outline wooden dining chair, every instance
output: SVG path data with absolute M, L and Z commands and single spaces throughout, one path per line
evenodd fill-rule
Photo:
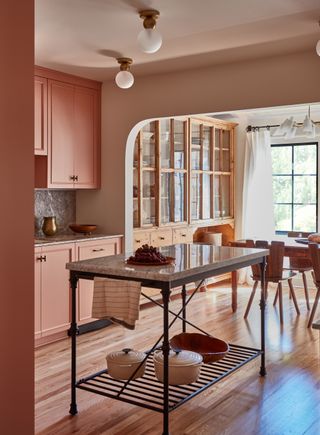
M 314 282 L 315 285 L 317 290 L 316 295 L 312 309 L 310 315 L 307 326 L 309 329 L 312 325 L 318 304 L 320 296 L 320 252 L 319 245 L 315 243 L 309 243 L 309 254 L 310 256 L 313 269 L 312 274 Z
M 307 282 L 306 272 L 312 271 L 312 264 L 310 258 L 289 257 L 289 265 L 288 269 L 301 273 L 303 281 L 304 290 L 306 302 L 307 309 L 310 310 L 309 293 L 308 289 Z M 288 233 L 288 237 L 297 238 L 306 238 L 312 233 L 306 232 L 290 231 Z
M 288 281 L 289 288 L 289 292 L 292 298 L 297 313 L 299 316 L 300 312 L 292 283 L 292 278 L 297 274 L 290 270 L 283 270 L 284 248 L 284 242 L 272 241 L 271 245 L 266 241 L 256 241 L 255 243 L 251 240 L 246 240 L 246 248 L 252 248 L 269 249 L 269 254 L 267 257 L 267 262 L 265 276 L 265 294 L 267 297 L 267 288 L 269 283 L 277 283 L 277 288 L 274 300 L 274 306 L 279 299 L 279 303 L 280 323 L 283 324 L 283 296 L 282 281 Z M 260 265 L 252 265 L 252 277 L 254 283 L 250 297 L 245 311 L 244 318 L 247 318 L 255 295 L 256 290 L 261 279 Z

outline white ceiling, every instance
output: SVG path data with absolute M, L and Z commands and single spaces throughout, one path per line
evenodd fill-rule
M 35 0 L 36 6 L 35 48 L 36 52 L 36 64 L 103 81 L 113 77 L 118 68 L 115 58 L 119 56 L 133 57 L 134 62 L 132 69 L 135 75 L 141 75 L 178 70 L 220 63 L 303 50 L 314 50 L 316 42 L 320 37 L 320 28 L 318 23 L 320 15 L 320 0 Z M 157 53 L 150 55 L 142 53 L 137 46 L 136 37 L 142 27 L 142 21 L 139 17 L 138 11 L 147 8 L 155 8 L 161 12 L 157 27 L 163 36 L 163 46 Z

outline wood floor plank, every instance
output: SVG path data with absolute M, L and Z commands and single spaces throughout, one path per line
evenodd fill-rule
M 307 312 L 302 288 L 296 291 L 301 315 L 296 315 L 293 302 L 289 300 L 287 288 L 284 288 L 284 326 L 280 327 L 278 312 L 269 299 L 266 312 L 267 375 L 264 379 L 258 375 L 260 359 L 256 359 L 174 411 L 170 412 L 170 433 L 174 435 L 254 434 L 273 435 L 320 435 L 320 350 L 319 331 L 307 330 Z M 158 413 L 77 389 L 79 415 L 72 417 L 68 414 L 70 399 L 70 339 L 65 340 L 36 349 L 36 433 L 42 435 L 101 435 L 158 435 L 162 433 L 162 415 Z M 189 319 L 213 335 L 233 343 L 251 347 L 259 347 L 260 335 L 258 297 L 254 302 L 247 320 L 242 319 L 251 288 L 247 287 L 239 288 L 239 310 L 233 314 L 230 309 L 230 287 L 218 287 L 195 296 L 187 310 Z M 113 325 L 103 330 L 82 335 L 78 339 L 78 378 L 103 369 L 106 364 L 105 356 L 108 352 L 129 347 L 140 350 L 147 350 L 161 334 L 162 312 L 157 306 L 142 310 L 135 332 Z M 178 321 L 170 335 L 180 332 L 181 322 Z M 176 311 L 180 306 L 180 301 L 175 299 L 170 307 Z

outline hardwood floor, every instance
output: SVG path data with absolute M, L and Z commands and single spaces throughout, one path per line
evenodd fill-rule
M 284 324 L 281 330 L 277 309 L 272 306 L 273 289 L 270 290 L 266 315 L 267 363 L 267 377 L 262 379 L 258 373 L 261 359 L 256 359 L 174 411 L 170 412 L 170 431 L 171 435 L 256 434 L 278 435 L 287 434 L 306 434 L 311 435 L 320 433 L 320 350 L 319 331 L 307 330 L 307 312 L 302 288 L 296 290 L 301 315 L 297 317 L 292 300 L 288 300 L 288 292 L 285 286 L 284 295 Z M 117 435 L 157 435 L 162 433 L 162 415 L 148 410 L 83 391 L 77 390 L 79 415 L 72 417 L 68 414 L 70 399 L 70 373 L 70 343 L 68 339 L 36 349 L 36 433 L 46 435 L 67 435 L 71 434 L 88 435 L 108 434 Z M 232 314 L 230 307 L 231 289 L 226 287 L 217 287 L 196 295 L 188 308 L 188 318 L 212 334 L 234 343 L 259 348 L 260 335 L 258 297 L 254 302 L 247 321 L 242 318 L 251 288 L 239 287 L 239 310 Z M 78 338 L 78 378 L 104 368 L 106 354 L 111 351 L 129 347 L 140 350 L 148 349 L 161 333 L 162 311 L 155 306 L 140 311 L 140 318 L 135 331 L 129 331 L 119 326 L 111 326 L 103 330 L 83 335 Z M 174 300 L 171 305 L 172 309 L 180 307 L 180 300 Z M 177 322 L 172 332 L 178 332 L 181 325 Z M 316 292 L 311 289 L 311 300 Z

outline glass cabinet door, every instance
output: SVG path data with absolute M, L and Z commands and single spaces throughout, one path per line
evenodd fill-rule
M 200 124 L 192 123 L 191 126 L 191 169 L 198 170 L 200 170 L 201 144 L 201 141 Z
M 160 120 L 160 157 L 161 155 L 160 162 L 161 168 L 169 168 L 172 166 L 171 161 L 171 132 L 170 123 L 171 125 L 170 119 L 163 119 L 165 120 Z
M 186 166 L 185 147 L 185 121 L 177 120 L 173 120 L 173 135 L 174 157 L 174 169 L 186 169 L 185 164 Z
M 183 173 L 176 173 L 178 172 L 174 173 L 174 222 L 181 222 L 185 221 L 185 176 L 187 176 Z
M 212 175 L 210 174 L 203 173 L 202 178 L 203 199 L 202 219 L 210 219 L 212 216 L 212 193 L 211 189 L 212 183 Z
M 224 217 L 228 217 L 231 215 L 230 198 L 230 176 L 228 175 L 222 175 L 221 178 L 221 215 L 224 219 Z
M 191 156 L 193 152 L 193 162 L 191 162 L 190 188 L 191 208 L 191 220 L 209 220 L 213 218 L 213 195 L 214 145 L 214 127 L 208 122 L 197 122 L 195 121 L 191 123 L 191 129 L 192 133 L 191 138 Z
M 156 158 L 155 160 L 156 152 L 155 122 L 152 122 L 143 127 L 141 134 L 141 140 L 142 162 L 142 167 L 148 167 L 155 168 Z
M 161 173 L 160 192 L 161 214 L 161 223 L 165 224 L 170 222 L 172 217 L 172 181 L 173 173 L 168 172 L 164 173 Z
M 187 167 L 186 169 L 186 120 L 177 119 L 160 120 L 159 128 L 160 130 L 160 166 L 159 170 L 160 174 L 160 223 L 167 224 L 177 222 L 182 222 L 186 221 L 186 199 L 185 192 Z
M 155 206 L 155 171 L 144 170 L 142 174 L 142 218 L 141 216 L 142 225 L 155 224 L 156 215 L 155 214 L 156 209 Z
M 221 216 L 221 202 L 220 191 L 221 189 L 220 184 L 221 176 L 219 175 L 215 175 L 214 180 L 214 218 L 220 218 Z
M 201 201 L 200 180 L 200 174 L 198 173 L 193 173 L 191 176 L 191 187 L 190 198 L 191 204 L 190 202 L 191 212 L 191 220 L 198 220 L 200 219 Z
M 231 132 L 228 130 L 222 130 L 222 171 L 225 172 L 229 172 L 230 170 L 230 140 Z
M 211 127 L 203 125 L 202 135 L 202 139 L 203 155 L 202 169 L 205 171 L 210 171 L 211 169 L 211 155 L 212 151 L 211 146 Z

